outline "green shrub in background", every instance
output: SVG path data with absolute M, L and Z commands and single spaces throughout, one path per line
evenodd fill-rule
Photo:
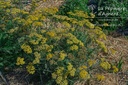
M 64 4 L 59 8 L 59 12 L 58 13 L 62 15 L 69 15 L 66 13 L 72 11 L 77 10 L 81 10 L 87 12 L 89 12 L 88 5 L 87 7 L 88 0 L 72 0 L 74 1 L 70 0 L 65 0 Z

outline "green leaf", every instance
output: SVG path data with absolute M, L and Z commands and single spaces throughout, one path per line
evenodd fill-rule
M 120 71 L 121 70 L 123 62 L 122 60 L 122 56 L 118 63 L 117 67 Z

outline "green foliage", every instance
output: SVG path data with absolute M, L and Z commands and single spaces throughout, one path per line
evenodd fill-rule
M 59 8 L 59 12 L 58 13 L 62 15 L 68 15 L 67 12 L 70 12 L 76 10 L 81 10 L 87 12 L 88 11 L 89 13 L 89 10 L 87 6 L 88 0 L 72 0 L 74 1 L 70 0 L 65 0 L 64 4 Z
M 128 21 L 127 16 L 128 18 L 127 14 L 128 15 L 127 9 L 128 7 L 128 3 L 127 5 L 128 1 L 126 0 L 121 1 L 119 0 L 113 0 L 115 1 L 110 0 L 104 1 L 100 0 L 99 5 L 97 6 L 102 7 L 108 7 L 113 8 L 120 9 L 122 10 L 114 10 L 112 11 L 108 10 L 104 10 L 105 13 L 112 13 L 114 14 L 112 15 L 107 16 L 108 19 L 112 19 L 109 21 L 105 21 L 103 22 L 99 21 L 97 18 L 97 22 L 98 20 L 100 25 L 100 23 L 106 23 L 106 22 L 110 25 L 107 27 L 103 27 L 103 28 L 108 30 L 108 32 L 112 32 L 115 31 L 120 28 L 121 29 L 126 29 L 127 24 L 125 23 Z M 116 15 L 113 15 L 115 14 L 118 13 L 117 17 Z M 98 16 L 101 17 L 103 16 Z M 103 19 L 105 19 L 104 17 Z
M 120 71 L 121 70 L 123 62 L 122 58 L 121 58 L 118 63 L 117 67 Z

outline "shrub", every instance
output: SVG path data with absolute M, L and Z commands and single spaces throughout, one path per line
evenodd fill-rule
M 1 13 L 3 12 L 0 17 L 1 19 L 1 24 L 3 24 L 0 31 L 3 34 L 0 34 L 1 44 L 2 42 L 2 48 L 0 48 L 0 52 L 2 53 L 2 57 L 1 58 L 2 62 L 0 64 L 3 68 L 3 64 L 8 64 L 7 67 L 11 64 L 16 65 L 23 68 L 31 75 L 40 76 L 40 79 L 41 83 L 49 85 L 55 84 L 64 85 L 75 84 L 73 83 L 79 80 L 90 80 L 88 79 L 95 77 L 91 74 L 92 70 L 96 68 L 101 66 L 104 69 L 110 70 L 112 68 L 110 64 L 105 60 L 103 61 L 99 59 L 101 58 L 96 57 L 100 51 L 107 53 L 107 49 L 104 42 L 102 42 L 106 39 L 106 35 L 101 31 L 103 30 L 99 27 L 94 25 L 89 18 L 93 18 L 96 17 L 92 14 L 88 15 L 85 11 L 74 10 L 74 12 L 69 12 L 67 13 L 71 16 L 57 15 L 58 9 L 56 8 L 47 8 L 41 9 L 31 8 L 29 12 L 22 9 L 17 8 L 11 4 L 12 3 L 7 1 L 7 2 L 3 0 L 4 1 L 0 1 L 0 9 Z M 101 75 L 97 77 L 100 81 L 104 79 L 103 75 Z M 61 26 L 59 27 L 56 26 L 57 23 L 61 23 Z M 116 73 L 117 69 L 115 65 L 113 68 Z M 36 4 L 33 4 L 32 7 L 34 6 L 34 8 Z M 9 39 L 5 42 L 5 41 L 6 39 Z M 7 61 L 11 61 L 7 63 L 6 63 Z M 8 58 L 8 54 L 10 55 Z M 10 47 L 11 49 L 7 48 Z
M 76 10 L 81 10 L 87 12 L 88 11 L 89 13 L 89 10 L 87 6 L 88 0 L 73 0 L 75 1 L 69 0 L 65 0 L 65 1 L 61 7 L 59 8 L 59 12 L 58 13 L 62 15 L 68 15 L 67 12 L 70 12 Z

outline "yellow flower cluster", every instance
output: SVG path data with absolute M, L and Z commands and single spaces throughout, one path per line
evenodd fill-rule
M 103 26 L 109 26 L 109 24 L 108 23 L 104 23 Z
M 43 44 L 39 45 L 35 48 L 33 49 L 37 51 L 42 51 L 51 52 L 53 48 L 53 45 L 50 45 L 42 43 Z
M 78 46 L 76 45 L 72 45 L 70 48 L 70 50 L 75 51 L 73 50 L 77 51 L 78 50 Z
M 54 7 L 52 8 L 48 7 L 50 8 L 45 8 L 43 9 L 44 13 L 52 14 L 52 15 L 57 13 L 58 12 L 58 8 Z
M 47 18 L 41 14 L 40 11 L 41 10 L 37 10 L 33 12 L 34 13 L 29 15 L 24 23 L 26 23 L 23 25 L 27 26 L 31 25 L 35 27 L 42 27 L 43 25 L 42 21 L 43 21 Z
M 80 46 L 84 46 L 83 42 L 82 42 L 76 38 L 73 34 L 69 33 L 68 34 L 64 35 L 68 37 L 67 42 L 67 44 L 71 45 L 72 44 L 78 44 Z M 74 45 L 76 46 L 71 47 L 71 49 L 74 48 L 77 50 L 78 48 L 78 46 Z
M 66 27 L 69 28 L 72 26 L 67 22 L 65 21 L 61 23 Z
M 9 11 L 11 11 L 11 13 L 15 15 L 16 14 L 21 12 L 21 10 L 17 8 L 13 8 Z
M 93 60 L 89 59 L 88 62 L 89 67 L 90 67 L 96 63 L 96 60 Z
M 16 65 L 21 65 L 25 64 L 24 58 L 19 57 L 18 56 Z
M 97 80 L 101 81 L 105 79 L 105 76 L 103 75 L 98 74 L 96 75 L 97 79 Z
M 70 20 L 70 18 L 66 16 L 60 15 L 53 15 L 54 18 L 64 20 Z
M 40 63 L 40 59 L 41 57 L 40 53 L 36 52 L 34 52 L 35 59 L 33 60 L 33 64 L 39 64 Z
M 80 79 L 86 79 L 90 78 L 90 76 L 86 70 L 87 70 L 87 66 L 85 65 L 81 65 L 78 69 L 80 70 L 79 75 Z
M 30 46 L 24 43 L 24 44 L 21 45 L 21 47 L 25 53 L 26 52 L 28 54 L 32 53 L 32 50 Z
M 68 70 L 67 75 L 69 74 L 70 76 L 74 76 L 76 71 L 76 70 L 71 63 L 68 63 L 67 70 Z M 65 77 L 66 77 L 66 76 L 65 75 Z
M 100 65 L 103 69 L 108 70 L 112 67 L 111 66 L 108 62 L 103 61 L 105 62 L 101 62 Z
M 105 53 L 107 53 L 107 48 L 104 43 L 98 40 L 96 40 L 97 44 L 102 48 Z
M 43 26 L 42 22 L 34 22 L 32 25 L 35 27 L 39 27 Z
M 48 55 L 47 53 L 46 59 L 49 60 L 53 57 L 53 54 L 49 53 Z
M 11 6 L 11 1 L 9 1 L 1 0 L 0 3 L 0 8 L 6 8 Z
M 91 13 L 90 14 L 91 18 L 95 18 L 95 14 Z
M 96 26 L 94 30 L 92 31 L 99 37 L 97 38 L 106 40 L 106 36 L 102 30 L 102 28 L 101 28 L 97 26 Z
M 113 72 L 116 72 L 114 73 L 118 72 L 119 69 L 115 66 L 112 66 L 113 70 Z
M 55 37 L 56 33 L 53 31 L 47 31 L 49 32 L 45 33 L 51 37 Z
M 52 78 L 55 79 L 56 83 L 60 85 L 68 85 L 68 80 L 67 82 L 66 78 L 63 77 L 63 75 L 64 67 L 57 67 L 57 68 L 56 72 L 53 72 L 52 74 Z
M 40 44 L 38 43 L 41 41 L 42 37 L 42 35 L 36 33 L 32 33 L 29 35 L 30 41 L 29 42 L 34 45 Z
M 83 70 L 87 69 L 87 66 L 83 65 L 79 67 L 79 70 Z
M 85 18 L 88 18 L 89 17 L 87 13 L 88 12 L 81 11 L 79 10 L 75 10 L 75 13 L 71 12 L 69 12 L 67 13 L 73 16 Z
M 13 28 L 8 31 L 8 33 L 13 33 L 17 31 L 18 30 L 17 26 L 16 28 Z
M 90 76 L 86 70 L 81 70 L 79 74 L 79 77 L 82 79 L 86 79 L 90 78 Z
M 88 22 L 85 23 L 87 27 L 91 28 L 92 30 L 95 26 L 95 25 L 88 21 Z
M 62 85 L 69 85 L 68 82 L 68 80 L 64 79 L 66 80 L 64 80 L 59 84 Z
M 59 53 L 59 59 L 57 60 L 61 61 L 64 60 L 67 55 L 67 54 L 62 51 Z
M 30 74 L 34 74 L 36 69 L 35 68 L 32 63 L 29 63 L 26 67 L 26 68 L 29 73 Z
M 48 51 L 46 52 L 51 52 L 53 48 L 53 45 L 49 45 L 45 44 L 44 46 L 44 50 Z
M 42 37 L 41 43 L 42 45 L 46 43 L 47 39 L 48 38 Z

